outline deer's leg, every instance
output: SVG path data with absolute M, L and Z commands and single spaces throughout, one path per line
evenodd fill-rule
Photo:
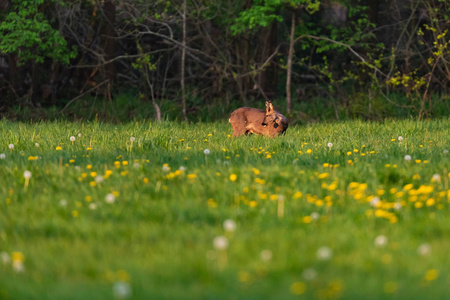
M 233 129 L 233 136 L 235 137 L 240 136 L 246 134 L 247 130 L 246 126 L 247 124 L 246 120 L 241 116 L 237 115 L 232 115 L 229 120 L 231 125 Z

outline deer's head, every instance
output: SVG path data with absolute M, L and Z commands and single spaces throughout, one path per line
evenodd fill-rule
M 279 113 L 274 110 L 273 105 L 271 102 L 266 101 L 266 111 L 265 116 L 261 125 L 265 127 L 267 126 L 271 126 L 275 128 L 279 128 L 277 127 L 283 124 L 282 123 L 283 119 Z

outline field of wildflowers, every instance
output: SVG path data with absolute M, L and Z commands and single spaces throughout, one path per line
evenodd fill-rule
M 284 136 L 273 139 L 257 136 L 232 138 L 230 124 L 220 123 L 201 124 L 136 122 L 120 125 L 97 123 L 44 122 L 33 124 L 0 122 L 0 299 L 369 299 L 447 299 L 450 291 L 450 196 L 449 181 L 450 119 L 419 122 L 405 120 L 370 123 L 359 121 L 291 127 Z

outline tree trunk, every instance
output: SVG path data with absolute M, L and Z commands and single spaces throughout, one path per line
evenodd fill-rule
M 265 62 L 270 55 L 272 55 L 275 50 L 277 46 L 277 34 L 278 26 L 276 22 L 274 22 L 267 28 L 262 28 L 259 41 L 262 48 L 258 59 L 260 63 Z M 264 70 L 259 73 L 257 80 L 258 85 L 268 98 L 272 99 L 276 97 L 277 75 L 277 69 L 276 64 L 271 61 L 268 66 L 265 66 Z
M 116 33 L 114 27 L 116 10 L 116 6 L 112 0 L 105 0 L 104 3 L 103 8 L 105 19 L 105 41 L 104 46 L 105 60 L 108 61 L 112 60 L 116 54 L 116 37 L 115 39 Z M 104 68 L 105 72 L 105 76 L 111 84 L 115 82 L 116 76 L 115 66 L 114 62 L 106 64 Z
M 292 64 L 294 48 L 295 20 L 296 22 L 296 20 L 294 11 L 293 13 L 292 11 L 292 15 L 291 28 L 290 35 L 289 48 L 287 64 L 287 69 L 286 90 L 286 95 L 287 113 L 288 117 L 291 113 L 292 104 L 291 91 L 291 86 L 292 68 Z
M 183 117 L 186 122 L 187 120 L 186 100 L 185 85 L 185 71 L 186 49 L 186 0 L 184 0 L 183 3 L 183 13 L 182 17 L 183 21 L 183 34 L 182 47 L 181 68 L 181 81 L 182 101 L 182 107 Z

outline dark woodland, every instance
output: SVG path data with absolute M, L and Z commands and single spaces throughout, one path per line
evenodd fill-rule
M 142 117 L 150 119 L 213 120 L 228 118 L 230 112 L 241 106 L 264 107 L 265 101 L 272 101 L 281 112 L 294 121 L 335 120 L 354 118 L 377 120 L 389 117 L 403 117 L 419 119 L 447 116 L 450 111 L 449 91 L 450 69 L 450 0 L 341 0 L 337 1 L 325 0 L 268 1 L 256 0 L 177 0 L 173 1 L 115 0 L 45 0 L 24 1 L 0 0 L 0 116 L 13 119 L 66 117 L 75 119 L 107 115 L 112 109 L 124 119 Z

